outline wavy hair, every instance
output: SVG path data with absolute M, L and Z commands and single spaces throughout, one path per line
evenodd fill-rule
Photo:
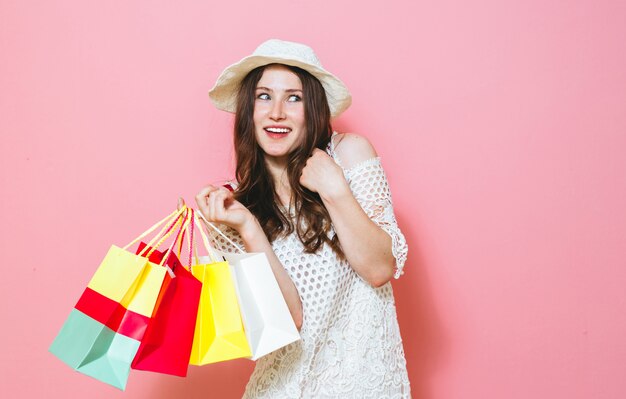
M 316 253 L 326 242 L 340 258 L 345 258 L 337 236 L 330 237 L 331 225 L 331 218 L 319 195 L 302 186 L 299 181 L 302 170 L 315 148 L 325 150 L 331 139 L 333 129 L 330 122 L 330 111 L 325 91 L 320 81 L 303 69 L 293 66 L 278 64 L 287 68 L 298 76 L 302 84 L 306 132 L 300 146 L 288 155 L 287 174 L 292 193 L 290 207 L 295 210 L 295 222 L 287 215 L 289 211 L 280 206 L 281 202 L 276 191 L 274 181 L 266 165 L 264 152 L 256 141 L 253 117 L 256 87 L 265 70 L 271 64 L 255 68 L 245 76 L 239 87 L 234 127 L 234 145 L 236 160 L 236 177 L 239 184 L 234 194 L 235 198 L 249 209 L 259 222 L 270 243 L 280 237 L 296 232 L 307 253 Z

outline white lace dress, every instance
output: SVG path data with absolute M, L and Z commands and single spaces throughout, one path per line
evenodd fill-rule
M 295 233 L 272 243 L 273 249 L 297 287 L 303 306 L 303 324 L 300 332 L 302 339 L 259 359 L 247 385 L 244 398 L 360 398 L 410 398 L 410 389 L 403 347 L 398 325 L 392 288 L 390 282 L 379 288 L 373 288 L 359 276 L 346 261 L 340 261 L 327 245 L 315 254 L 305 254 L 302 246 Z M 400 277 L 407 255 L 407 247 L 404 237 L 398 228 L 393 211 L 389 186 L 379 158 L 373 158 L 345 170 L 344 174 L 356 199 L 371 218 L 391 236 L 396 264 L 395 278 Z M 219 236 L 212 236 L 215 245 L 222 250 L 233 251 L 229 244 Z M 225 232 L 236 242 L 241 243 L 239 236 L 233 230 L 226 228 Z M 328 150 L 329 154 L 340 164 L 332 146 Z

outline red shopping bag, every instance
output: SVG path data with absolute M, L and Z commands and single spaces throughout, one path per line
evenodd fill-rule
M 171 251 L 165 263 L 173 272 L 174 278 L 168 273 L 159 296 L 155 310 L 131 367 L 135 369 L 163 373 L 182 377 L 186 376 L 191 352 L 202 285 L 180 262 L 174 253 Z M 154 250 L 149 257 L 150 261 L 161 263 L 164 253 Z M 142 241 L 136 253 L 140 252 L 147 246 Z M 188 215 L 193 218 L 192 211 Z M 190 254 L 192 249 L 190 244 Z

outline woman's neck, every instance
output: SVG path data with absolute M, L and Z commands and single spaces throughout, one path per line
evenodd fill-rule
M 276 192 L 282 204 L 287 207 L 290 205 L 291 193 L 291 188 L 288 175 L 286 159 L 282 162 L 273 158 L 268 160 L 266 157 L 266 164 L 269 172 L 273 180 Z

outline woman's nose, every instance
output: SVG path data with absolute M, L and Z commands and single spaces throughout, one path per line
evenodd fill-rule
M 274 102 L 270 111 L 270 118 L 273 120 L 281 120 L 285 118 L 284 114 L 283 105 L 281 101 L 278 101 Z

